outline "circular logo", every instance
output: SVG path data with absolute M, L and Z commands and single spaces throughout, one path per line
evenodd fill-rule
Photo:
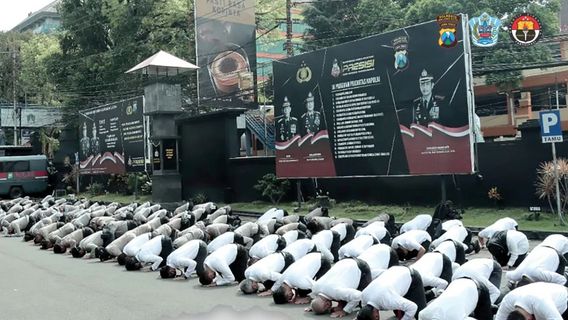
M 527 13 L 523 13 L 514 17 L 511 24 L 509 29 L 511 37 L 517 44 L 525 46 L 534 44 L 539 40 L 542 35 L 541 28 L 541 24 L 538 18 L 531 14 Z

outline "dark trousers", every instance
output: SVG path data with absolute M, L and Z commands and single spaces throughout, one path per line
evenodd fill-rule
M 346 224 L 345 229 L 346 227 L 346 235 L 342 242 L 341 241 L 341 245 L 343 245 L 354 239 L 354 237 L 356 233 L 356 231 L 353 225 L 350 224 Z
M 388 230 L 387 231 L 385 235 L 380 241 L 380 243 L 385 244 L 390 246 L 392 243 L 392 237 Z
M 466 261 L 465 250 L 462 244 L 454 240 L 452 240 L 454 244 L 456 251 L 456 257 L 455 262 L 461 265 L 465 263 Z
M 331 269 L 331 262 L 322 255 L 321 260 L 320 267 L 317 273 L 315 274 L 314 279 L 317 280 L 321 278 L 325 273 Z
M 359 283 L 357 290 L 362 291 L 373 281 L 371 271 L 369 265 L 364 261 L 356 258 L 352 258 L 357 262 L 358 267 L 361 272 Z
M 237 282 L 240 282 L 245 279 L 245 274 L 244 276 L 245 271 L 248 266 L 248 262 L 249 258 L 248 251 L 241 245 L 237 245 L 237 255 L 234 261 L 229 266 L 230 269 Z
M 452 261 L 444 254 L 440 253 L 440 256 L 441 254 L 443 260 L 443 264 L 442 271 L 439 277 L 444 280 L 448 282 L 448 284 L 452 281 L 453 271 L 452 265 Z
M 478 302 L 473 314 L 476 319 L 493 319 L 493 314 L 491 308 L 492 304 L 490 298 L 490 294 L 488 288 L 483 284 L 473 280 L 476 284 L 478 289 Z
M 339 257 L 338 252 L 341 246 L 341 243 L 340 234 L 332 230 L 333 238 L 330 250 L 332 254 L 334 257 L 334 262 L 335 262 L 339 261 Z
M 417 305 L 417 311 L 414 317 L 417 319 L 420 312 L 425 308 L 427 304 L 425 292 L 422 280 L 420 274 L 416 271 L 412 269 L 409 269 L 411 277 L 411 283 L 409 288 L 404 298 L 405 298 L 413 302 Z
M 207 249 L 207 245 L 205 242 L 201 242 L 199 246 L 198 252 L 194 260 L 195 260 L 196 264 L 196 272 L 198 275 L 202 273 L 204 271 L 204 267 L 203 263 L 206 258 L 208 253 Z
M 502 273 L 502 269 L 500 265 L 495 260 L 493 263 L 493 269 L 490 275 L 489 280 L 490 282 L 498 288 L 500 288 L 501 284 Z
M 393 266 L 398 266 L 399 264 L 399 258 L 397 253 L 395 249 L 391 248 L 390 251 L 390 257 L 388 267 L 389 268 Z

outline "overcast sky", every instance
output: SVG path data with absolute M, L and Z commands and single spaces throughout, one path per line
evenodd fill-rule
M 0 0 L 0 31 L 8 31 L 18 24 L 26 18 L 30 12 L 34 12 L 44 7 L 54 0 Z

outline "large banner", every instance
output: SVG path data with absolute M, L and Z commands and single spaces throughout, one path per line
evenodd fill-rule
M 145 170 L 145 156 L 144 143 L 145 139 L 143 113 L 143 97 L 138 97 L 81 111 L 80 116 L 80 174 L 122 174 L 128 172 L 140 172 Z
M 473 105 L 469 48 L 462 39 L 467 39 L 466 18 L 457 16 L 452 30 L 450 25 L 437 21 L 417 25 L 279 61 L 273 62 L 276 111 L 276 169 L 278 177 L 391 176 L 450 174 L 468 174 L 473 172 L 473 145 L 471 125 Z
M 255 13 L 255 0 L 195 0 L 196 42 L 197 49 L 198 77 L 199 86 L 198 91 L 200 103 L 212 103 L 216 106 L 239 107 L 255 104 L 256 100 L 255 90 L 256 62 L 256 47 L 255 34 L 256 30 Z

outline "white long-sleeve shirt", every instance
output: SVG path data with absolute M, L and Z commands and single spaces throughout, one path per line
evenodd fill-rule
M 423 257 L 410 266 L 410 267 L 418 272 L 421 276 L 423 283 L 424 287 L 434 287 L 437 289 L 442 290 L 446 288 L 449 282 L 439 277 L 442 273 L 443 269 L 443 254 L 435 252 L 429 252 L 431 253 L 426 253 Z
M 208 245 L 208 252 L 211 253 L 227 244 L 229 244 L 234 243 L 235 233 L 233 232 L 226 232 L 213 239 Z
M 426 230 L 430 225 L 432 221 L 432 216 L 428 214 L 420 214 L 415 217 L 411 220 L 403 224 L 400 229 L 400 233 L 404 233 L 411 230 Z
M 438 238 L 432 241 L 432 245 L 434 248 L 444 241 L 449 240 L 454 240 L 461 243 L 464 247 L 464 249 L 467 249 L 467 245 L 463 244 L 463 242 L 468 235 L 468 232 L 466 228 L 462 226 L 454 226 L 448 230 Z
M 539 246 L 531 251 L 519 266 L 515 270 L 507 272 L 507 278 L 512 281 L 520 281 L 523 275 L 525 275 L 536 281 L 548 282 L 563 285 L 566 283 L 566 278 L 562 275 L 555 273 L 559 265 L 559 261 L 558 252 L 554 249 L 549 247 Z
M 381 240 L 385 237 L 387 233 L 387 229 L 386 229 L 383 221 L 376 221 L 365 227 L 360 229 L 356 232 L 355 237 L 358 237 L 362 235 L 369 235 L 374 236 L 377 240 Z
M 326 247 L 324 248 L 330 249 L 332 245 L 333 241 L 333 232 L 330 230 L 323 230 L 312 236 L 312 240 L 321 246 Z
M 357 257 L 374 244 L 375 240 L 373 236 L 369 235 L 362 235 L 356 238 L 355 238 L 341 247 L 338 252 L 339 254 L 339 259 Z
M 150 232 L 139 235 L 139 236 L 136 237 L 126 244 L 126 245 L 123 249 L 123 253 L 124 253 L 128 256 L 130 256 L 135 257 L 138 252 L 143 245 L 150 240 L 151 236 Z
M 263 238 L 252 246 L 249 251 L 249 256 L 252 258 L 256 258 L 261 259 L 277 251 L 278 247 L 278 240 L 280 239 L 280 235 L 272 234 Z
M 287 245 L 288 245 L 298 240 L 299 235 L 299 231 L 297 230 L 292 230 L 286 232 L 282 235 L 286 241 Z
M 426 241 L 431 241 L 431 236 L 426 231 L 420 230 L 411 230 L 394 238 L 392 242 L 392 248 L 396 249 L 403 248 L 411 251 L 415 250 L 419 250 L 422 248 L 421 244 Z
M 151 263 L 151 268 L 153 271 L 157 270 L 160 264 L 162 263 L 163 259 L 160 255 L 162 248 L 162 242 L 166 236 L 161 235 L 153 238 L 143 244 L 137 254 L 136 257 L 137 260 L 144 264 Z
M 459 226 L 464 227 L 463 223 L 461 220 L 455 219 L 451 219 L 453 220 L 448 220 L 443 222 L 442 225 L 442 230 L 446 231 L 450 229 L 455 226 Z
M 311 295 L 315 297 L 320 294 L 329 299 L 335 301 L 343 301 L 348 302 L 343 309 L 346 313 L 351 313 L 354 308 L 359 302 L 361 298 L 361 291 L 357 290 L 361 277 L 361 271 L 358 266 L 357 261 L 353 259 L 345 259 L 339 261 L 321 278 L 313 285 Z
M 357 258 L 367 262 L 371 271 L 372 278 L 375 279 L 386 270 L 391 262 L 390 260 L 391 256 L 391 250 L 390 246 L 383 244 L 377 244 L 370 247 L 360 254 Z
M 259 282 L 271 281 L 275 281 L 279 279 L 281 275 L 281 273 L 285 266 L 285 261 L 284 257 L 282 253 L 273 253 L 268 255 L 247 268 L 245 271 L 245 277 L 254 281 Z
M 472 319 L 468 317 L 476 308 L 478 301 L 478 289 L 476 283 L 469 279 L 458 279 L 451 282 L 447 288 L 439 297 L 434 300 L 424 309 L 419 314 L 419 320 L 457 320 Z
M 538 245 L 541 246 L 545 246 L 553 248 L 559 253 L 562 255 L 568 253 L 568 238 L 562 235 L 558 234 L 553 234 L 544 239 L 542 243 Z
M 529 242 L 527 237 L 524 233 L 514 230 L 509 230 L 506 237 L 507 239 L 507 245 L 510 256 L 510 258 L 508 262 L 508 266 L 513 266 L 519 256 L 527 253 L 529 249 Z
M 213 282 L 220 286 L 224 285 L 229 284 L 235 281 L 235 277 L 231 270 L 229 266 L 234 262 L 237 256 L 238 245 L 234 244 L 228 244 L 213 252 L 205 259 L 204 264 L 216 272 L 217 275 Z
M 536 320 L 562 320 L 562 314 L 566 311 L 568 298 L 567 288 L 561 285 L 549 283 L 538 282 L 529 284 L 513 290 L 505 296 L 499 307 L 495 320 L 506 320 L 508 315 L 518 306 L 525 310 L 530 314 L 534 315 Z
M 457 254 L 456 247 L 453 241 L 443 241 L 435 248 L 434 252 L 439 252 L 444 254 L 451 260 L 449 261 L 455 262 Z
M 496 232 L 508 230 L 515 230 L 515 229 L 518 225 L 518 224 L 514 219 L 507 217 L 498 220 L 491 225 L 485 228 L 478 233 L 478 236 L 484 238 L 491 238 Z
M 186 243 L 171 253 L 167 258 L 166 265 L 170 267 L 182 270 L 186 268 L 185 272 L 185 276 L 188 277 L 196 270 L 197 264 L 195 260 L 199 251 L 200 246 L 206 246 L 205 242 L 201 240 L 191 240 Z
M 342 241 L 346 238 L 347 234 L 347 228 L 348 224 L 346 223 L 339 223 L 330 228 L 330 230 L 337 232 L 340 236 L 340 241 Z
M 282 209 L 272 208 L 267 211 L 261 216 L 257 219 L 257 223 L 262 224 L 266 224 L 269 220 L 274 219 L 281 220 L 284 216 L 284 212 Z
M 414 318 L 418 308 L 416 304 L 403 297 L 408 293 L 412 280 L 410 269 L 402 266 L 393 266 L 384 272 L 374 280 L 362 291 L 361 298 L 361 306 L 370 305 L 379 310 L 400 310 L 405 312 L 402 320 L 410 320 Z
M 284 252 L 288 252 L 294 257 L 295 261 L 299 260 L 301 258 L 311 252 L 315 249 L 320 252 L 327 258 L 331 261 L 334 261 L 334 258 L 331 252 L 324 246 L 316 242 L 311 239 L 300 239 L 286 246 L 287 247 L 281 251 Z
M 272 287 L 272 291 L 274 291 L 280 287 L 284 283 L 293 288 L 304 290 L 311 290 L 315 282 L 314 278 L 320 269 L 322 260 L 322 253 L 314 252 L 306 255 L 289 266 L 282 274 Z
M 493 259 L 483 258 L 479 258 L 477 259 L 473 259 L 465 263 L 454 271 L 452 278 L 452 281 L 462 278 L 470 278 L 475 280 L 483 284 L 488 288 L 490 296 L 491 302 L 494 304 L 499 297 L 501 293 L 499 288 L 489 281 L 489 279 L 493 271 L 494 265 L 495 264 Z

